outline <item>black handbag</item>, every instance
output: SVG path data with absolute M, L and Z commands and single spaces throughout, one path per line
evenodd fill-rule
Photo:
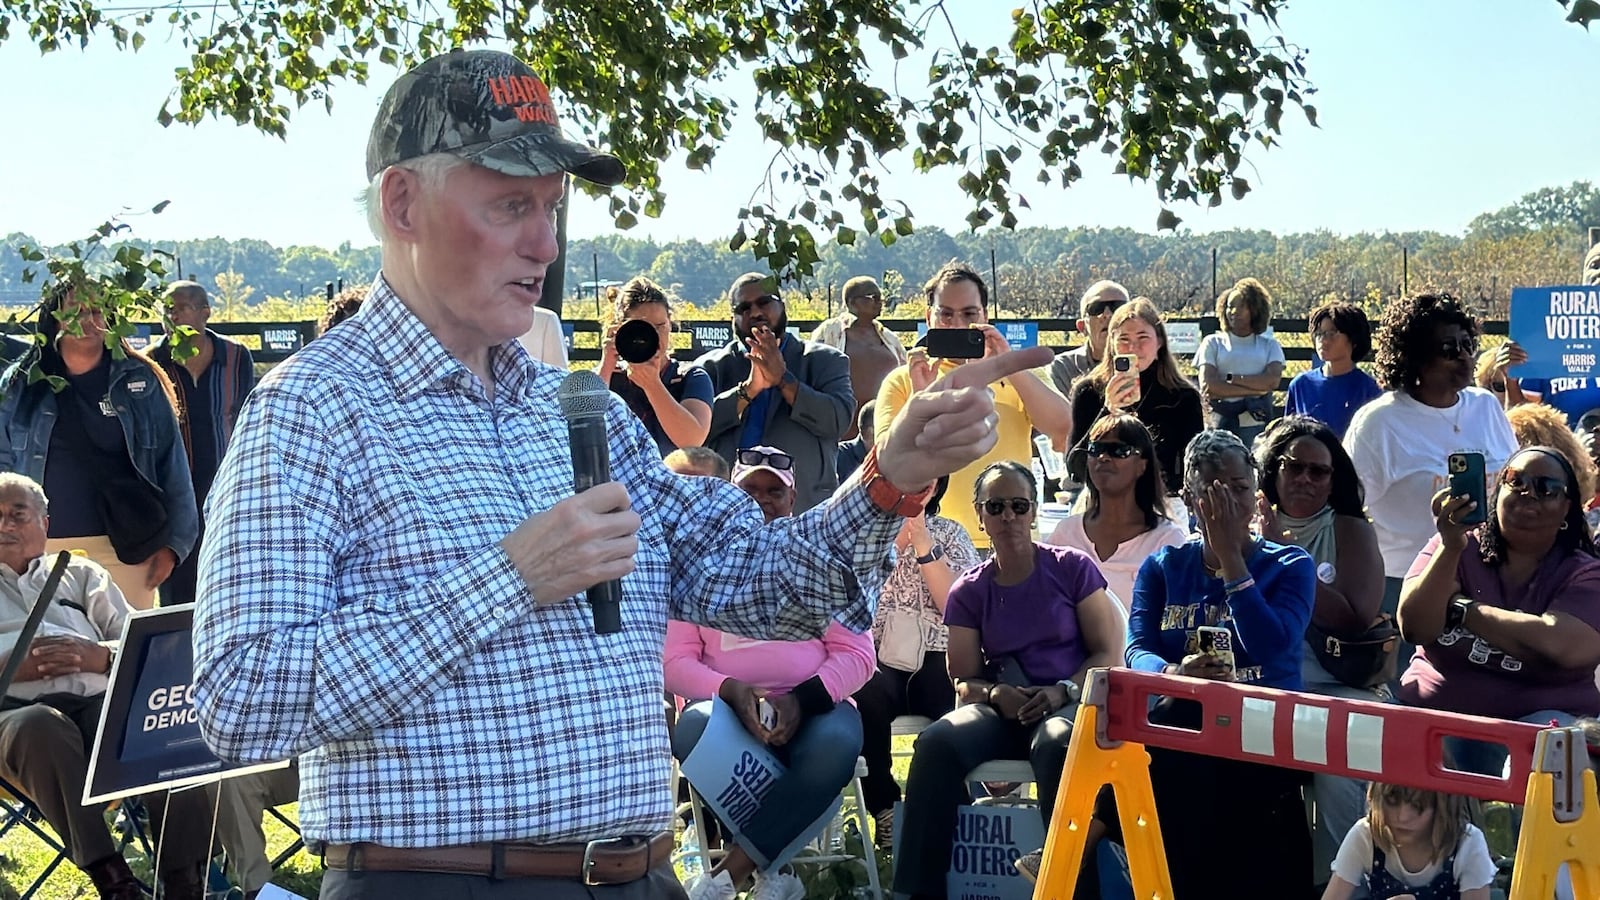
M 97 478 L 99 510 L 107 530 L 107 535 L 120 561 L 128 565 L 141 565 L 170 541 L 172 530 L 163 491 L 136 475 Z
M 1314 624 L 1308 627 L 1307 642 L 1324 669 L 1341 683 L 1356 688 L 1370 688 L 1391 682 L 1395 678 L 1400 634 L 1392 616 L 1384 612 L 1361 634 L 1351 637 L 1340 637 Z

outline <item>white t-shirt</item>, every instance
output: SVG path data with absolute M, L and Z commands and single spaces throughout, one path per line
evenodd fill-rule
M 1273 362 L 1284 363 L 1285 355 L 1281 346 L 1270 330 L 1264 334 L 1240 337 L 1225 331 L 1216 332 L 1206 336 L 1199 345 L 1193 362 L 1197 369 L 1206 364 L 1214 365 L 1222 375 L 1230 374 L 1247 376 L 1260 374 Z
M 1043 543 L 1052 545 L 1069 547 L 1081 550 L 1094 560 L 1125 613 L 1130 611 L 1133 585 L 1138 569 L 1147 558 L 1163 547 L 1181 545 L 1187 541 L 1187 531 L 1170 521 L 1162 520 L 1156 527 L 1120 544 L 1110 558 L 1101 561 L 1092 541 L 1087 538 L 1081 514 L 1071 516 L 1061 522 Z
M 1490 885 L 1496 874 L 1496 867 L 1490 855 L 1484 835 L 1476 826 L 1469 824 L 1456 851 L 1452 869 L 1460 891 L 1474 890 Z M 1344 838 L 1331 868 L 1334 875 L 1351 884 L 1361 886 L 1374 860 L 1372 837 L 1367 819 L 1363 817 L 1357 821 Z M 1433 880 L 1442 869 L 1442 860 L 1431 863 L 1418 872 L 1409 872 L 1402 866 L 1398 853 L 1385 853 L 1385 868 L 1389 874 L 1409 887 L 1423 887 Z
M 1362 483 L 1387 577 L 1402 578 L 1428 540 L 1436 533 L 1431 506 L 1432 496 L 1447 485 L 1447 456 L 1456 452 L 1478 452 L 1484 456 L 1486 474 L 1493 478 L 1517 450 L 1515 438 L 1500 402 L 1486 390 L 1469 388 L 1462 391 L 1454 407 L 1447 409 L 1432 408 L 1399 391 L 1387 392 L 1358 410 L 1343 440 Z

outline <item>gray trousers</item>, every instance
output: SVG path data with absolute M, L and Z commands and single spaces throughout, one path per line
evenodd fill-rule
M 572 900 L 687 900 L 687 894 L 676 878 L 670 863 L 663 862 L 642 879 L 623 885 L 586 886 L 575 880 L 528 878 L 496 880 L 481 876 L 401 872 L 350 872 L 330 869 L 324 874 L 319 900 L 394 900 L 397 896 L 410 900 Z
M 229 873 L 236 884 L 246 893 L 258 890 L 270 881 L 272 874 L 262 822 L 266 809 L 296 801 L 299 785 L 297 762 L 286 768 L 224 779 L 217 789 L 221 793 L 217 817 L 217 838 L 227 855 Z

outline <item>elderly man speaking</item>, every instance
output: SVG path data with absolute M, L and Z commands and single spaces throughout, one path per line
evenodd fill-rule
M 563 137 L 545 86 L 523 62 L 497 51 L 454 52 L 426 61 L 397 81 L 382 102 L 367 147 L 370 217 L 382 243 L 382 270 L 362 311 L 266 375 L 247 403 L 212 493 L 196 620 L 196 698 L 202 730 L 216 752 L 241 761 L 301 757 L 303 833 L 326 846 L 322 897 L 682 898 L 670 865 L 669 747 L 661 708 L 663 642 L 668 617 L 756 638 L 811 639 L 836 620 L 858 631 L 867 629 L 902 515 L 916 514 L 936 478 L 976 460 L 994 444 L 995 412 L 985 383 L 1049 361 L 1047 349 L 969 364 L 915 397 L 858 476 L 809 514 L 766 524 L 755 504 L 731 483 L 670 474 L 646 430 L 615 397 L 605 415 L 614 480 L 572 497 L 573 468 L 556 394 L 565 372 L 531 361 L 515 339 L 529 328 L 547 269 L 559 255 L 554 225 L 567 174 L 609 185 L 624 178 L 617 159 Z M 579 597 L 591 584 L 622 579 L 622 631 L 598 636 Z

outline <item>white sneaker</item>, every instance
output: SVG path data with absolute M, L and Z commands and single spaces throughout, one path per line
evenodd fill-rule
M 758 874 L 753 887 L 747 896 L 747 900 L 802 900 L 806 894 L 806 889 L 800 879 L 792 874 L 776 872 L 767 874 Z
M 734 900 L 737 894 L 736 888 L 727 872 L 723 871 L 714 876 L 703 874 L 693 876 L 686 882 L 685 887 L 689 900 Z

